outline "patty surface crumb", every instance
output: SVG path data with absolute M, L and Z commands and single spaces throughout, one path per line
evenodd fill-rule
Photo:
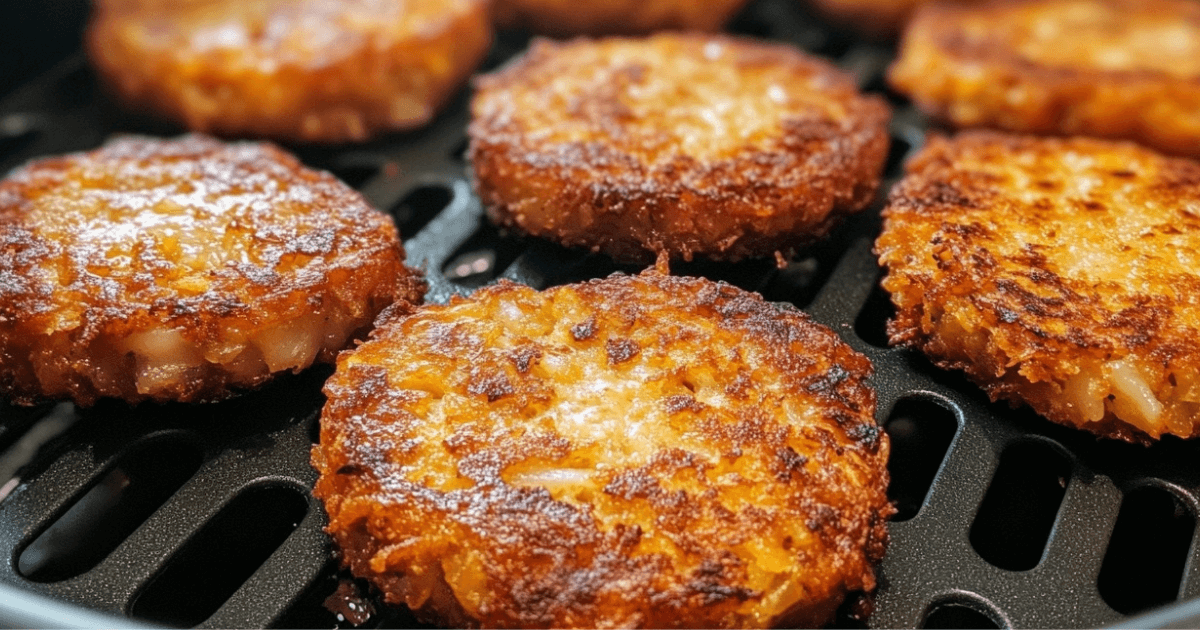
M 378 313 L 391 302 L 420 302 L 425 285 L 403 263 L 404 253 L 392 221 L 369 206 L 361 195 L 327 173 L 306 169 L 293 157 L 266 143 L 226 144 L 200 135 L 171 140 L 131 137 L 116 139 L 98 150 L 33 161 L 0 182 L 0 392 L 21 403 L 64 397 L 86 406 L 102 396 L 134 401 L 211 401 L 260 384 L 283 370 L 299 371 L 316 361 L 331 362 L 354 336 L 364 334 Z
M 445 304 L 385 317 L 368 342 L 340 356 L 336 373 L 326 384 L 328 399 L 312 461 L 320 473 L 314 492 L 324 503 L 345 565 L 380 588 L 389 602 L 407 604 L 425 621 L 451 626 L 526 627 L 810 627 L 827 623 L 845 596 L 874 590 L 874 569 L 886 547 L 888 437 L 874 421 L 875 395 L 865 382 L 871 363 L 802 313 L 725 284 L 648 272 L 538 290 L 504 281 Z
M 1200 4 L 1189 0 L 996 0 L 975 6 L 925 5 L 911 21 L 889 77 L 894 87 L 911 96 L 920 108 L 961 127 L 981 126 L 1035 134 L 1080 135 L 1132 140 L 1174 154 L 1200 158 L 1200 16 Z
M 1184 437 L 1200 436 L 1200 220 L 1200 162 L 1166 157 L 1133 144 L 1089 139 L 1050 139 L 973 131 L 951 139 L 935 138 L 908 164 L 908 174 L 892 192 L 876 250 L 888 272 L 883 283 L 898 311 L 888 329 L 893 343 L 921 349 L 943 368 L 963 370 L 994 399 L 1025 403 L 1050 420 L 1117 439 L 1144 442 L 1169 434 Z
M 479 193 L 494 221 L 506 228 L 605 253 L 621 261 L 650 261 L 660 252 L 685 261 L 700 256 L 728 261 L 790 252 L 825 235 L 844 215 L 860 210 L 874 198 L 888 146 L 888 107 L 877 97 L 860 95 L 852 78 L 830 64 L 786 45 L 722 36 L 665 34 L 642 39 L 581 39 L 568 42 L 535 41 L 524 56 L 499 71 L 479 78 L 472 108 L 469 153 Z
M 491 24 L 484 1 L 471 0 L 97 0 L 86 38 L 89 57 L 110 90 L 128 106 L 167 118 L 190 129 L 229 136 L 264 137 L 293 142 L 359 142 L 385 132 L 413 129 L 427 124 L 484 57 L 491 43 Z

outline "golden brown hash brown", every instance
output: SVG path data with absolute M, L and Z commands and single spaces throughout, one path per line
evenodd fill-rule
M 976 131 L 951 140 L 935 139 L 915 157 L 884 211 L 885 225 L 876 247 L 887 273 L 883 285 L 892 295 L 898 314 L 888 327 L 893 343 L 920 348 L 943 368 L 962 369 L 995 399 L 1025 402 L 1050 420 L 1132 442 L 1169 434 L 1185 437 L 1200 435 L 1200 213 L 1200 162 L 1165 157 L 1132 144 L 1086 139 L 1042 139 Z
M 911 96 L 921 108 L 960 126 L 982 126 L 1041 134 L 1083 135 L 1134 140 L 1169 153 L 1200 157 L 1200 4 L 1190 0 L 1042 0 L 1035 2 L 1009 0 L 968 7 L 934 5 L 924 6 L 912 20 L 889 78 L 895 87 Z
M 824 624 L 847 594 L 873 591 L 875 566 L 886 547 L 888 438 L 874 422 L 875 394 L 865 383 L 871 363 L 799 311 L 767 304 L 758 295 L 707 280 L 645 272 L 538 291 L 505 281 L 448 304 L 383 316 L 370 341 L 340 356 L 336 373 L 326 384 L 328 399 L 312 461 L 321 474 L 313 492 L 326 503 L 332 535 L 352 572 L 377 584 L 390 602 L 407 604 L 426 620 L 457 627 L 755 627 Z
M 495 23 L 502 28 L 521 28 L 540 34 L 556 36 L 630 34 L 644 34 L 660 30 L 717 31 L 745 4 L 746 0 L 592 0 L 585 2 L 574 0 L 494 0 L 492 7 Z
M 524 57 L 498 72 L 479 78 L 472 108 L 469 154 L 479 192 L 493 220 L 505 227 L 608 254 L 620 260 L 647 261 L 660 251 L 689 261 L 695 254 L 725 261 L 790 252 L 797 246 L 824 236 L 843 214 L 860 210 L 873 199 L 888 146 L 888 108 L 879 98 L 860 95 L 850 76 L 789 46 L 721 36 L 666 34 L 643 39 L 576 40 L 564 43 L 536 40 Z
M 171 119 L 197 131 L 308 142 L 360 141 L 383 132 L 416 128 L 427 123 L 481 61 L 491 43 L 491 25 L 484 2 L 474 0 L 98 0 L 87 35 L 89 57 L 110 89 L 127 105 Z
M 17 170 L 0 184 L 0 392 L 21 403 L 65 396 L 87 406 L 98 397 L 190 401 L 219 399 L 235 388 L 256 386 L 282 370 L 300 370 L 315 361 L 330 362 L 354 335 L 361 335 L 383 308 L 395 300 L 419 302 L 424 285 L 403 263 L 404 253 L 391 219 L 369 207 L 360 195 L 330 175 L 304 168 L 295 158 L 267 144 L 226 144 L 196 135 L 171 140 L 130 137 L 116 140 L 95 151 L 39 160 Z

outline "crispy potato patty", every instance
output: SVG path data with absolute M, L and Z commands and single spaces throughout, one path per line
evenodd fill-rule
M 951 140 L 935 139 L 910 162 L 908 174 L 892 193 L 876 248 L 888 273 L 883 282 L 898 310 L 888 329 L 893 343 L 921 348 L 941 367 L 962 369 L 994 398 L 1026 403 L 1051 420 L 1115 438 L 1138 442 L 1168 434 L 1186 437 L 1200 435 L 1200 205 L 1200 162 L 1164 157 L 1133 144 L 1084 139 L 1042 139 L 976 131 Z
M 484 56 L 491 42 L 491 26 L 484 3 L 474 0 L 98 0 L 87 36 L 90 59 L 113 92 L 130 106 L 156 113 L 196 131 L 310 142 L 360 141 L 384 131 L 411 129 L 426 124 Z
M 328 362 L 392 300 L 420 301 L 424 285 L 402 264 L 404 254 L 392 221 L 331 175 L 306 169 L 292 157 L 266 144 L 225 144 L 198 135 L 171 140 L 125 137 L 92 152 L 34 161 L 0 183 L 0 390 L 21 403 L 62 396 L 88 405 L 98 397 L 190 401 L 216 399 L 266 380 L 275 372 L 305 368 L 315 360 Z
M 577 40 L 565 43 L 536 41 L 522 59 L 478 81 L 468 148 L 478 189 L 492 219 L 503 226 L 632 261 L 647 261 L 660 251 L 685 260 L 695 255 L 730 260 L 791 252 L 797 245 L 822 237 L 843 214 L 859 210 L 873 199 L 887 149 L 888 107 L 878 98 L 860 95 L 852 79 L 829 64 L 787 46 L 719 36 L 664 34 L 645 39 Z
M 585 35 L 642 34 L 660 30 L 713 31 L 720 29 L 747 0 L 591 0 L 584 2 L 573 0 L 495 0 L 492 7 L 494 19 L 498 26 L 505 28 L 522 28 L 537 33 L 556 36 Z
M 452 626 L 541 627 L 753 627 L 825 624 L 847 593 L 873 590 L 874 572 L 886 546 L 888 437 L 874 422 L 875 393 L 864 383 L 871 363 L 801 312 L 765 303 L 758 295 L 712 281 L 646 272 L 538 291 L 503 281 L 466 298 L 389 317 L 361 347 L 340 356 L 321 421 L 321 439 L 312 456 L 320 475 L 314 493 L 326 503 L 332 535 L 352 572 L 373 581 L 391 602 L 407 604 L 425 619 Z
M 897 60 L 890 71 L 891 84 L 911 96 L 920 107 L 959 126 L 981 126 L 1043 134 L 1074 134 L 1134 140 L 1170 153 L 1200 157 L 1200 4 L 1189 0 L 1012 0 L 969 7 L 934 5 L 923 7 L 911 22 Z

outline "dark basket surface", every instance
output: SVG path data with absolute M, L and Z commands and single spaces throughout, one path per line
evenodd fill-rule
M 879 226 L 879 202 L 781 270 L 771 261 L 679 264 L 672 272 L 722 280 L 796 305 L 834 329 L 875 364 L 879 419 L 893 439 L 891 496 L 898 508 L 870 627 L 1086 627 L 1119 624 L 1141 627 L 1200 627 L 1200 465 L 1200 443 L 1169 439 L 1149 448 L 1098 440 L 987 399 L 959 375 L 938 370 L 917 354 L 886 348 L 884 324 L 891 310 L 870 248 Z M 8 550 L 0 574 L 0 626 L 129 625 L 106 614 L 159 624 L 210 627 L 353 627 L 323 604 L 344 580 L 323 530 L 324 512 L 308 491 L 316 477 L 308 462 L 329 368 L 317 368 L 226 403 L 194 406 L 102 404 L 83 411 L 68 403 L 25 409 L 0 404 L 0 549 Z M 305 162 L 337 174 L 397 219 L 411 263 L 426 269 L 434 303 L 504 277 L 540 288 L 638 268 L 614 265 L 605 258 L 501 234 L 487 222 L 470 186 L 464 161 L 467 89 L 429 128 L 355 147 L 292 147 Z M 128 118 L 103 99 L 82 56 L 76 54 L 0 100 L 0 172 L 33 157 L 94 148 L 115 132 L 174 134 L 176 130 Z M 903 99 L 886 92 L 882 73 L 895 52 L 887 45 L 862 42 L 811 17 L 795 0 L 756 0 L 731 26 L 738 33 L 786 41 L 833 60 L 858 77 L 865 90 L 884 92 L 895 108 L 885 192 L 897 179 L 903 159 L 921 145 L 929 123 Z M 525 47 L 526 36 L 501 34 L 484 69 L 495 67 Z M 380 608 L 362 627 L 403 627 L 415 624 L 404 609 Z

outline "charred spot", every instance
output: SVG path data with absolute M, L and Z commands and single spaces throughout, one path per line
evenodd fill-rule
M 694 412 L 703 409 L 704 405 L 691 396 L 685 395 L 674 395 L 668 397 L 663 401 L 668 414 L 674 414 L 684 410 L 689 410 Z
M 926 188 L 918 201 L 923 204 L 954 207 L 959 208 L 973 208 L 977 205 L 974 200 L 970 199 L 950 183 L 939 181 L 932 183 Z
M 797 453 L 791 446 L 786 446 L 776 451 L 776 461 L 777 465 L 776 478 L 782 481 L 787 481 L 791 477 L 793 473 L 802 473 L 804 465 L 808 462 L 808 457 Z
M 511 353 L 509 358 L 513 363 L 519 373 L 527 373 L 534 362 L 542 357 L 543 353 L 541 349 L 535 346 L 524 346 Z
M 840 514 L 836 508 L 825 504 L 818 504 L 811 510 L 811 514 L 805 523 L 807 528 L 812 531 L 817 532 L 837 523 L 840 518 Z
M 340 467 L 336 470 L 336 474 L 341 475 L 359 475 L 366 471 L 362 466 L 355 464 L 347 464 Z
M 865 422 L 849 427 L 846 432 L 847 437 L 859 443 L 873 452 L 879 447 L 881 434 L 881 430 L 877 425 L 872 422 Z
M 640 352 L 640 345 L 635 341 L 631 339 L 609 339 L 606 343 L 606 350 L 609 363 L 613 365 L 622 363 L 631 359 Z
M 487 373 L 483 370 L 477 368 L 471 372 L 466 389 L 472 395 L 486 395 L 488 402 L 493 402 L 516 391 L 506 375 L 501 372 L 493 372 Z
M 693 571 L 692 578 L 687 585 L 688 590 L 700 595 L 704 605 L 713 605 L 731 599 L 742 601 L 758 596 L 758 592 L 743 586 L 735 586 L 728 583 L 733 581 L 734 576 L 727 576 L 728 569 L 720 562 L 709 559 L 704 561 Z
M 1087 210 L 1092 211 L 1102 211 L 1106 210 L 1106 206 L 1099 202 L 1091 200 L 1087 200 L 1082 202 L 1082 207 Z
M 1110 171 L 1110 175 L 1120 178 L 1131 178 L 1136 176 L 1136 172 L 1126 169 L 1119 169 Z
M 646 499 L 661 492 L 658 482 L 644 467 L 626 471 L 619 473 L 604 487 L 603 492 L 607 494 L 627 500 L 638 498 Z
M 582 322 L 571 327 L 570 331 L 572 336 L 575 341 L 580 342 L 593 338 L 597 331 L 597 325 L 596 318 L 593 316 Z

